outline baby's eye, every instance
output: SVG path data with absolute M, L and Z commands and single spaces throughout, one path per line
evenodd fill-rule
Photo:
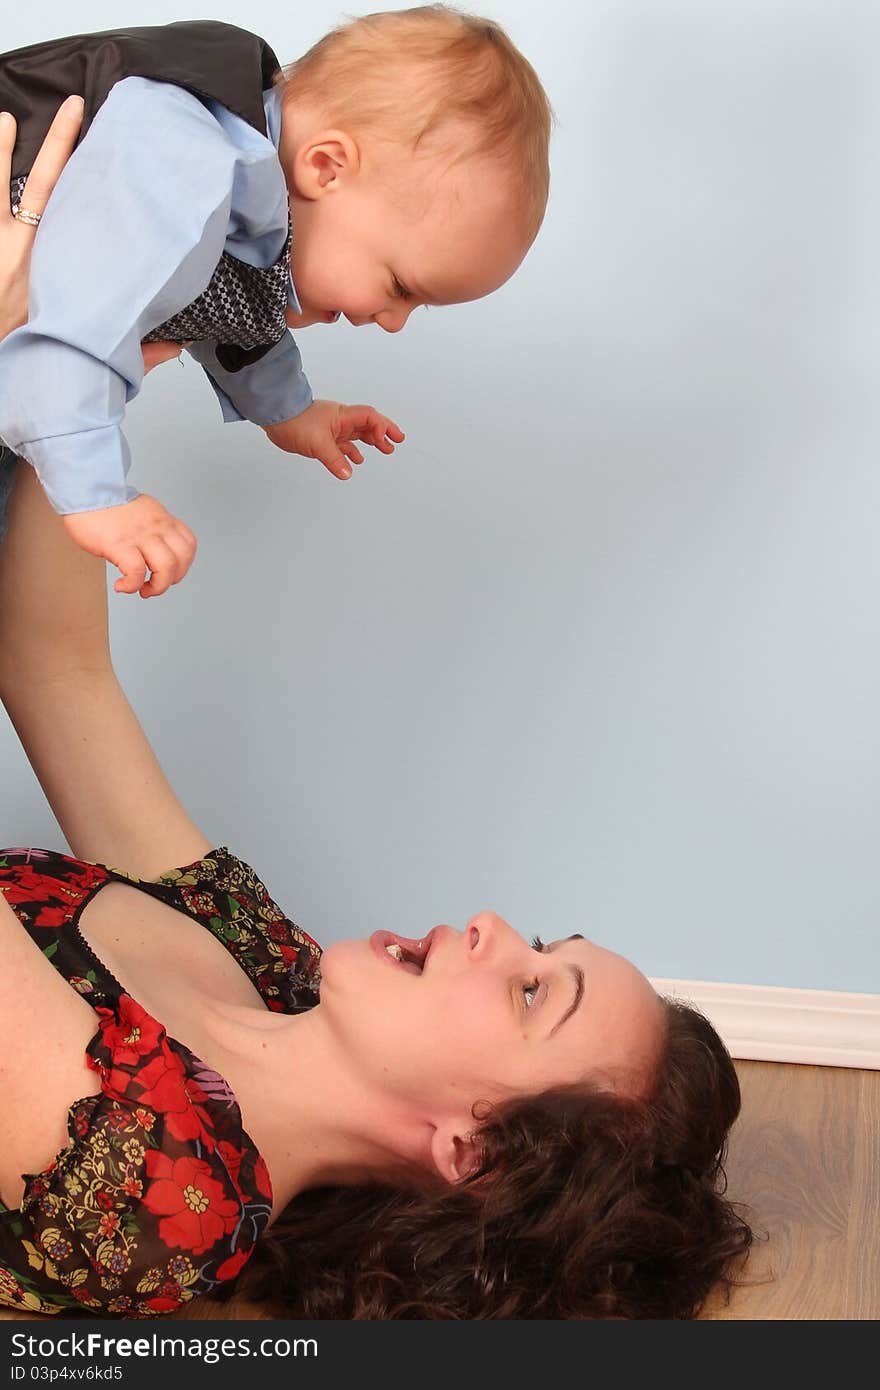
M 543 952 L 546 948 L 541 938 L 537 936 L 533 936 L 530 941 L 530 944 L 532 948 L 539 952 Z
M 396 276 L 392 276 L 393 293 L 396 298 L 407 298 L 411 297 L 409 291 L 399 280 Z

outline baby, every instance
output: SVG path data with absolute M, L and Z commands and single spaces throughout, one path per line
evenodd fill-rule
M 516 271 L 538 231 L 547 201 L 550 105 L 532 68 L 496 24 L 435 5 L 360 18 L 328 34 L 283 74 L 265 42 L 233 26 L 204 21 L 80 36 L 0 55 L 0 104 L 19 121 L 10 193 L 19 218 L 29 219 L 25 178 L 60 100 L 73 91 L 85 97 L 83 135 L 48 204 L 33 251 L 29 321 L 0 344 L 0 440 L 32 465 L 75 542 L 120 568 L 116 590 L 150 597 L 185 575 L 195 550 L 192 534 L 158 502 L 127 485 L 130 457 L 120 423 L 143 378 L 142 341 L 184 343 L 212 381 L 225 421 L 249 419 L 280 449 L 318 459 L 339 479 L 363 458 L 355 440 L 389 453 L 405 436 L 394 422 L 371 407 L 314 400 L 290 330 L 340 319 L 397 333 L 417 306 L 461 303 L 492 293 Z

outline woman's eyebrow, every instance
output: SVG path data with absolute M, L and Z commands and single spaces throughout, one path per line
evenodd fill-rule
M 567 967 L 575 985 L 574 995 L 572 1001 L 564 1013 L 550 1031 L 548 1038 L 553 1036 L 573 1014 L 577 1009 L 584 994 L 584 971 L 579 967 L 573 964 Z M 569 940 L 585 940 L 582 934 L 576 933 L 545 946 L 545 953 L 550 953 Z
M 552 1037 L 576 1011 L 579 1006 L 584 993 L 584 972 L 579 966 L 572 964 L 566 967 L 574 982 L 575 988 L 573 999 L 564 1013 L 550 1031 L 548 1037 Z

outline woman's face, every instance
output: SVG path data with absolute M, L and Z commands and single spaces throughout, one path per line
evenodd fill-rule
M 496 1101 L 562 1084 L 590 1081 L 632 1093 L 647 1086 L 663 1038 L 662 1004 L 647 979 L 626 959 L 579 936 L 550 941 L 540 950 L 529 944 L 498 915 L 486 911 L 473 918 L 462 933 L 449 926 L 436 927 L 423 941 L 428 953 L 421 970 L 397 961 L 384 949 L 387 941 L 406 941 L 381 932 L 368 939 L 334 943 L 325 950 L 322 962 L 321 1006 L 325 1022 L 366 1085 L 378 1085 L 397 1100 L 430 1106 L 450 1114 L 481 1100 Z

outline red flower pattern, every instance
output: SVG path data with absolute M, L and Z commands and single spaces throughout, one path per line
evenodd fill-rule
M 183 1305 L 182 1291 L 179 1285 L 166 1281 L 161 1287 L 159 1292 L 145 1301 L 145 1305 L 153 1314 L 167 1314 L 175 1311 Z
M 47 928 L 56 928 L 62 926 L 69 916 L 69 909 L 62 907 L 43 907 L 34 920 L 34 925 Z
M 217 1277 L 221 1280 L 229 1280 L 235 1278 L 250 1258 L 252 1249 L 240 1250 L 219 1265 L 217 1271 Z
M 74 866 L 63 879 L 48 875 L 45 870 L 41 872 L 29 862 L 6 869 L 0 868 L 0 889 L 12 907 L 24 907 L 28 904 L 40 904 L 40 910 L 35 914 L 26 913 L 34 926 L 56 928 L 69 919 L 82 897 L 87 894 L 97 885 L 103 885 L 109 876 L 103 867 L 69 859 L 65 863 Z
M 152 1054 L 165 1036 L 165 1029 L 133 999 L 126 994 L 121 994 L 115 1011 L 100 1007 L 95 1011 L 99 1014 L 102 1040 L 112 1054 L 114 1064 L 120 1067 L 137 1067 L 142 1059 Z
M 162 1025 L 119 987 L 84 947 L 73 923 L 90 896 L 113 878 L 138 884 L 127 875 L 43 851 L 0 852 L 0 889 L 58 972 L 89 990 L 81 995 L 95 1008 L 99 1027 L 85 1054 L 101 1078 L 101 1091 L 72 1106 L 72 1147 L 27 1184 L 17 1226 L 0 1224 L 0 1262 L 38 1311 L 57 1312 L 80 1307 L 102 1314 L 149 1317 L 174 1311 L 198 1294 L 239 1275 L 271 1213 L 272 1189 L 267 1166 L 242 1129 L 240 1112 L 219 1089 L 202 1085 L 190 1071 L 195 1060 L 202 1082 L 209 1073 L 203 1062 L 166 1035 Z M 250 869 L 221 849 L 201 861 L 163 876 L 150 890 L 215 933 L 258 989 L 268 1010 L 281 1012 L 311 1007 L 318 995 L 308 981 L 321 955 L 313 940 L 287 920 Z M 39 1272 L 29 1262 L 23 1240 L 42 1250 L 42 1231 L 58 1250 L 63 1244 L 83 1253 L 82 1282 L 72 1289 L 49 1262 Z
M 175 1159 L 151 1149 L 146 1155 L 147 1171 L 151 1181 L 143 1198 L 144 1206 L 161 1218 L 158 1223 L 160 1237 L 168 1247 L 186 1250 L 194 1255 L 203 1254 L 224 1235 L 232 1232 L 240 1216 L 240 1203 L 225 1196 L 223 1185 L 212 1177 L 211 1167 L 206 1161 L 188 1156 Z
M 221 1140 L 217 1145 L 217 1150 L 237 1188 L 240 1186 L 240 1170 L 243 1158 L 243 1154 L 240 1148 L 225 1140 Z
M 273 1197 L 273 1191 L 267 1166 L 262 1156 L 258 1156 L 254 1164 L 253 1170 L 255 1182 L 257 1189 L 267 1200 L 271 1204 Z

